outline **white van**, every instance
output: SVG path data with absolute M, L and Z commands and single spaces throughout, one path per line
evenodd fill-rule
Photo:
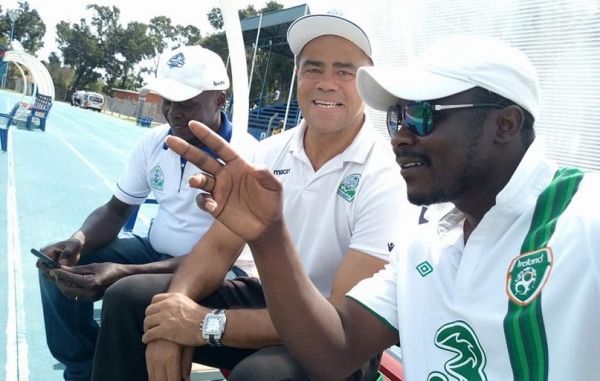
M 99 112 L 101 111 L 104 103 L 104 99 L 103 95 L 98 93 L 92 92 L 86 92 L 82 98 L 81 107 L 88 109 L 93 109 Z

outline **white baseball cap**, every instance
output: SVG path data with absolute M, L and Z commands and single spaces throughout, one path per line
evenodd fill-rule
M 385 111 L 400 99 L 418 101 L 438 99 L 462 92 L 478 86 L 488 90 L 514 102 L 537 118 L 540 106 L 540 87 L 537 73 L 533 65 L 523 52 L 497 39 L 479 36 L 453 36 L 440 40 L 425 51 L 421 56 L 408 66 L 384 68 L 378 67 L 360 67 L 357 76 L 358 92 L 367 105 L 375 109 Z
M 156 78 L 149 80 L 147 84 L 140 89 L 141 96 L 153 92 L 170 101 L 181 102 L 192 98 L 208 90 L 225 90 L 229 88 L 229 80 L 225 66 L 220 56 L 213 52 L 200 46 L 183 46 L 161 56 Z
M 334 35 L 344 38 L 348 40 L 364 51 L 367 56 L 371 58 L 372 52 L 371 45 L 367 34 L 360 26 L 346 18 L 340 16 L 328 14 L 311 14 L 296 19 L 289 27 L 287 33 L 287 41 L 293 54 L 296 56 L 300 53 L 305 45 L 312 40 L 323 35 Z

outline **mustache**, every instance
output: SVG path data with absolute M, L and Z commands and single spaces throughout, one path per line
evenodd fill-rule
M 408 148 L 397 148 L 395 147 L 393 151 L 396 157 L 396 162 L 399 163 L 400 159 L 416 159 L 424 163 L 425 165 L 430 166 L 431 164 L 430 158 L 421 153 L 414 152 L 414 151 Z

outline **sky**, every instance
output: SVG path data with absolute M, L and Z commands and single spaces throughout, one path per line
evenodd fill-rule
M 120 19 L 124 25 L 131 21 L 136 21 L 148 23 L 151 18 L 162 15 L 170 17 L 173 24 L 193 25 L 199 28 L 203 36 L 214 32 L 208 21 L 206 15 L 212 7 L 219 6 L 219 0 L 168 0 L 164 1 L 114 0 L 27 0 L 31 9 L 37 10 L 45 24 L 47 29 L 44 41 L 44 47 L 37 52 L 38 58 L 45 60 L 52 51 L 57 51 L 55 39 L 56 38 L 55 27 L 62 20 L 72 23 L 79 23 L 80 18 L 85 18 L 91 15 L 91 11 L 86 9 L 86 4 L 96 4 L 106 6 L 117 6 L 121 12 Z M 306 1 L 298 0 L 276 0 L 286 7 L 307 3 L 313 13 L 335 8 L 340 4 L 347 4 L 349 1 L 335 0 Z M 233 0 L 238 8 L 243 8 L 252 2 L 257 10 L 262 8 L 267 1 Z M 2 11 L 18 7 L 17 0 L 2 0 Z

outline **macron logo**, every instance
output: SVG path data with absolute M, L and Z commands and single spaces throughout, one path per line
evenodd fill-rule
M 285 175 L 289 174 L 290 170 L 289 168 L 287 169 L 277 169 L 273 170 L 274 175 Z

